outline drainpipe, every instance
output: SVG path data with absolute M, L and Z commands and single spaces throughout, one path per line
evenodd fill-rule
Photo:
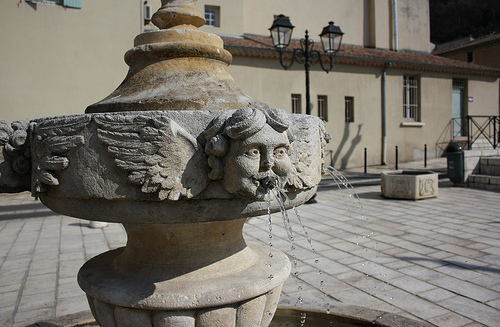
M 399 52 L 399 38 L 398 33 L 399 35 L 398 28 L 398 7 L 397 0 L 394 0 L 394 18 L 395 40 L 395 51 Z
M 393 62 L 389 62 L 384 68 L 382 72 L 382 121 L 381 125 L 382 129 L 382 135 L 381 164 L 384 165 L 387 163 L 387 121 L 386 123 L 387 117 L 387 107 L 386 84 L 386 74 L 387 70 L 391 68 Z

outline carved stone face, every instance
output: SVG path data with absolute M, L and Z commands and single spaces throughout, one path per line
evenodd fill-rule
M 263 128 L 253 135 L 245 139 L 239 140 L 231 140 L 228 153 L 224 159 L 224 176 L 222 181 L 227 191 L 241 197 L 255 199 L 263 200 L 268 190 L 264 185 L 266 177 L 271 180 L 278 187 L 283 187 L 288 177 L 288 173 L 292 171 L 293 167 L 289 156 L 290 150 L 290 144 L 286 133 L 279 133 L 266 123 Z

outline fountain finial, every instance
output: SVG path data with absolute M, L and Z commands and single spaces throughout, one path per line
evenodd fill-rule
M 153 24 L 157 26 L 160 29 L 167 29 L 175 26 L 184 25 L 191 25 L 197 28 L 205 25 L 205 19 L 193 4 L 198 0 L 162 0 L 162 7 L 153 15 L 152 20 Z

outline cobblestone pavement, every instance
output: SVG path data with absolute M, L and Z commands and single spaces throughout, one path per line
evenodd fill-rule
M 334 186 L 327 179 L 316 195 L 317 203 L 304 205 L 298 208 L 306 233 L 302 229 L 297 215 L 291 209 L 288 215 L 294 234 L 293 245 L 287 238 L 281 214 L 272 214 L 272 239 L 269 235 L 269 216 L 250 218 L 244 230 L 247 241 L 269 243 L 288 254 L 292 260 L 297 262 L 284 286 L 282 304 L 299 306 L 303 303 L 315 303 L 325 310 L 339 303 L 362 306 L 372 310 L 380 310 L 441 326 L 500 326 L 500 192 L 451 187 L 448 179 L 441 179 L 438 198 L 416 201 L 384 199 L 380 194 L 380 185 L 361 184 L 353 189 Z M 86 299 L 76 282 L 77 271 L 86 260 L 102 252 L 124 245 L 126 241 L 125 231 L 120 224 L 112 224 L 102 229 L 89 229 L 88 221 L 56 215 L 26 193 L 0 196 L 0 326 L 27 326 L 36 322 L 88 310 Z M 377 168 L 370 168 L 372 175 L 376 176 Z M 357 171 L 346 172 L 355 178 Z M 443 160 L 436 161 L 442 168 Z

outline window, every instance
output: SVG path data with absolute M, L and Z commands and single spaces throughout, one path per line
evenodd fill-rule
M 354 97 L 350 96 L 346 96 L 345 99 L 345 122 L 348 123 L 353 123 L 354 121 Z
M 327 96 L 323 95 L 318 95 L 317 103 L 318 105 L 318 117 L 325 121 L 328 121 L 328 111 L 327 100 Z
M 205 25 L 216 27 L 220 27 L 220 7 L 216 6 L 205 6 L 205 17 L 206 23 Z
M 301 107 L 302 107 L 301 102 L 301 94 L 292 94 L 291 98 L 292 106 L 292 113 L 300 114 L 302 112 Z
M 473 62 L 474 60 L 473 52 L 468 52 L 467 55 L 467 62 Z
M 419 104 L 419 91 L 418 78 L 414 76 L 404 76 L 403 91 L 403 120 L 405 121 L 416 122 L 420 121 Z
M 76 8 L 82 8 L 82 0 L 25 0 L 26 2 L 39 3 L 45 3 L 61 5 L 65 7 Z

